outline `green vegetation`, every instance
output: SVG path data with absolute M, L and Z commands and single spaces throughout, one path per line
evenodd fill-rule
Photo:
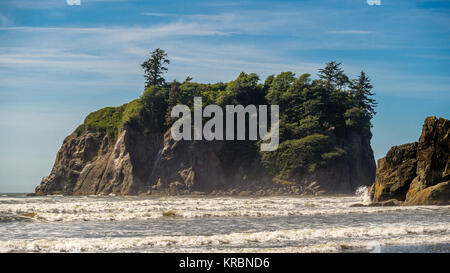
M 330 142 L 328 136 L 321 134 L 313 134 L 300 139 L 288 140 L 282 142 L 278 149 L 273 152 L 262 153 L 262 164 L 271 174 L 276 176 L 281 179 L 285 179 L 289 180 L 293 177 L 307 173 L 313 172 L 319 167 L 325 166 L 329 163 L 340 158 L 345 155 L 345 151 L 338 147 L 333 147 Z
M 284 72 L 266 79 L 265 87 L 267 91 L 266 98 L 269 103 L 276 103 L 280 105 L 280 145 L 277 151 L 266 153 L 261 153 L 261 163 L 276 179 L 292 181 L 303 174 L 313 172 L 318 168 L 324 167 L 346 156 L 342 140 L 346 138 L 349 133 L 354 132 L 371 137 L 371 120 L 375 113 L 376 101 L 370 97 L 374 95 L 371 91 L 372 85 L 363 71 L 357 79 L 350 80 L 341 68 L 340 63 L 331 62 L 318 72 L 319 79 L 313 81 L 307 73 L 296 78 L 292 72 Z
M 143 107 L 142 103 L 140 99 L 137 99 L 118 107 L 109 107 L 103 108 L 99 110 L 89 114 L 86 118 L 83 124 L 78 127 L 75 131 L 78 135 L 82 133 L 87 130 L 102 132 L 105 132 L 112 140 L 116 139 L 121 128 L 125 125 L 132 125 L 137 126 L 142 112 Z
M 371 138 L 371 120 L 375 114 L 376 102 L 373 98 L 372 87 L 368 78 L 363 71 L 356 79 L 350 79 L 343 71 L 340 63 L 331 62 L 318 72 L 318 79 L 313 79 L 310 74 L 296 75 L 289 71 L 267 77 L 262 84 L 257 74 L 253 73 L 248 74 L 243 72 L 233 81 L 226 83 L 205 84 L 193 82 L 191 77 L 187 77 L 185 81 L 166 83 L 161 75 L 168 70 L 164 65 L 170 63 L 165 52 L 158 49 L 152 52 L 152 57 L 143 64 L 147 82 L 142 97 L 119 107 L 107 107 L 90 114 L 76 132 L 80 134 L 86 130 L 104 131 L 112 138 L 116 138 L 122 127 L 128 125 L 145 134 L 154 133 L 165 133 L 176 119 L 170 117 L 171 108 L 178 104 L 185 104 L 193 109 L 193 97 L 202 96 L 204 105 L 215 104 L 222 106 L 233 104 L 249 105 L 278 104 L 280 108 L 280 145 L 277 151 L 269 152 L 258 152 L 258 141 L 227 141 L 219 154 L 221 160 L 232 169 L 234 160 L 248 160 L 249 175 L 253 167 L 258 174 L 262 166 L 278 180 L 293 182 L 302 174 L 310 173 L 346 156 L 344 140 L 350 133 L 355 132 Z

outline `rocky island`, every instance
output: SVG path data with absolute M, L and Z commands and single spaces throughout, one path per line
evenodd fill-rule
M 371 97 L 371 83 L 363 71 L 357 79 L 351 80 L 344 74 L 339 63 L 331 62 L 324 68 L 319 70 L 319 78 L 314 80 L 307 73 L 296 77 L 291 71 L 270 76 L 261 84 L 256 74 L 241 73 L 237 79 L 228 83 L 205 84 L 192 82 L 190 76 L 183 82 L 166 83 L 160 76 L 162 69 L 153 74 L 146 70 L 147 83 L 144 93 L 140 98 L 119 107 L 108 107 L 89 114 L 81 125 L 65 139 L 58 153 L 51 173 L 43 179 L 34 192 L 38 195 L 62 194 L 67 195 L 136 195 L 141 194 L 164 195 L 194 194 L 257 195 L 336 193 L 352 193 L 360 186 L 369 186 L 374 182 L 376 165 L 371 145 L 371 121 L 376 103 Z M 170 130 L 173 120 L 168 114 L 173 106 L 181 103 L 192 107 L 193 96 L 202 96 L 204 104 L 215 104 L 222 107 L 231 104 L 251 105 L 275 104 L 280 106 L 280 146 L 275 152 L 263 152 L 258 150 L 258 141 L 205 141 L 173 140 Z M 149 62 L 159 58 L 159 64 L 164 64 L 165 53 L 158 49 L 143 66 L 145 70 Z

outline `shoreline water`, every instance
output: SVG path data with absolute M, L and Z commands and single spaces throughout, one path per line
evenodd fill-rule
M 363 191 L 360 195 L 286 196 L 253 197 L 169 196 L 62 196 L 28 197 L 18 194 L 0 197 L 0 214 L 13 217 L 0 222 L 0 252 L 227 252 L 450 252 L 450 206 L 366 207 L 351 207 L 352 204 L 364 202 L 365 195 Z

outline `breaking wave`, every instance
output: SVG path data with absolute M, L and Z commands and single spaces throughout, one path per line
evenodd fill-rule
M 279 197 L 133 197 L 93 196 L 75 197 L 59 196 L 37 197 L 18 197 L 6 196 L 0 197 L 0 252 L 306 252 L 383 251 L 385 246 L 419 246 L 432 245 L 433 249 L 450 250 L 450 206 L 422 206 L 370 207 L 354 205 L 368 202 L 368 188 L 359 188 L 353 196 Z
M 211 198 L 207 197 L 199 198 L 175 197 L 153 198 L 117 198 L 113 200 L 106 198 L 88 197 L 84 198 L 62 197 L 50 197 L 43 202 L 30 198 L 17 198 L 18 200 L 11 198 L 0 199 L 0 215 L 9 215 L 11 220 L 18 219 L 30 219 L 35 221 L 54 222 L 87 221 L 112 221 L 145 220 L 168 217 L 192 219 L 190 218 L 224 217 L 253 217 L 330 215 L 364 213 L 379 213 L 400 211 L 429 210 L 439 210 L 443 207 L 422 207 L 418 206 L 406 207 L 350 207 L 356 203 L 367 202 L 367 188 L 359 188 L 356 196 L 338 197 L 281 197 L 247 198 L 219 197 Z M 30 203 L 23 199 L 31 199 Z M 449 210 L 448 206 L 443 208 Z
M 371 200 L 369 192 L 369 187 L 365 186 L 361 186 L 360 188 L 359 186 L 355 192 L 355 196 L 356 194 L 360 199 L 363 204 L 368 204 L 372 201 Z
M 165 251 L 189 251 L 193 249 L 200 251 L 207 246 L 212 247 L 216 251 L 271 252 L 331 252 L 340 251 L 351 248 L 364 248 L 370 251 L 374 245 L 410 245 L 440 243 L 450 243 L 450 225 L 446 224 L 432 226 L 415 226 L 385 225 L 377 227 L 350 227 L 315 229 L 301 229 L 246 233 L 240 233 L 220 234 L 208 236 L 161 236 L 118 238 L 69 238 L 29 240 L 19 239 L 0 242 L 0 252 L 96 252 L 131 251 L 140 250 L 138 251 L 152 250 L 152 248 L 165 247 Z M 270 246 L 271 244 L 282 243 L 290 241 L 293 246 L 279 248 Z M 266 246 L 262 250 L 257 244 L 262 244 Z M 256 247 L 248 248 L 252 244 Z M 225 246 L 229 248 L 221 248 Z

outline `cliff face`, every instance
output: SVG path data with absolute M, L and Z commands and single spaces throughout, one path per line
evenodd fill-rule
M 304 177 L 302 181 L 313 182 L 317 182 L 321 190 L 328 193 L 354 193 L 357 188 L 361 186 L 368 186 L 372 184 L 375 178 L 375 174 L 376 166 L 372 149 L 370 143 L 370 138 L 354 132 L 350 132 L 344 139 L 340 140 L 336 139 L 333 132 L 331 136 L 335 145 L 342 146 L 346 153 L 345 159 L 335 161 L 331 166 L 319 169 L 313 173 Z
M 424 123 L 422 133 L 418 142 L 394 147 L 387 153 L 386 157 L 379 160 L 377 169 L 375 182 L 372 187 L 373 201 L 378 202 L 393 199 L 404 201 L 406 205 L 437 204 L 448 205 L 450 201 L 450 121 L 444 118 L 428 117 Z
M 202 192 L 223 194 L 260 195 L 313 193 L 320 191 L 331 193 L 353 193 L 358 186 L 372 184 L 375 174 L 375 164 L 369 137 L 354 133 L 349 134 L 341 143 L 347 154 L 345 160 L 340 160 L 328 168 L 323 168 L 302 178 L 302 183 L 294 185 L 279 184 L 272 182 L 270 177 L 259 164 L 257 157 L 238 157 L 229 152 L 229 146 L 234 144 L 223 141 L 174 141 L 169 131 L 164 134 L 145 135 L 125 125 L 115 141 L 105 133 L 90 131 L 68 135 L 59 151 L 53 168 L 49 176 L 43 178 L 41 183 L 36 189 L 37 195 L 56 194 L 79 195 L 104 194 L 133 195 L 138 194 L 160 194 L 165 195 L 186 194 Z
M 43 178 L 41 183 L 36 189 L 36 194 L 64 194 L 73 195 L 108 194 L 137 194 L 148 185 L 156 153 L 162 148 L 162 135 L 154 135 L 144 136 L 129 128 L 122 130 L 117 140 L 113 143 L 110 138 L 104 133 L 88 131 L 80 135 L 73 133 L 65 139 L 59 151 L 53 168 L 49 176 Z

